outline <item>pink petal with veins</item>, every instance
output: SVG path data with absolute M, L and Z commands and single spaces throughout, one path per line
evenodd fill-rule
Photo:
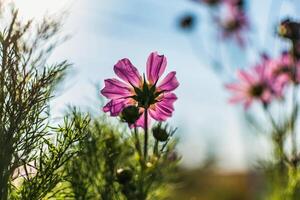
M 119 99 L 114 99 L 110 101 L 103 107 L 103 111 L 106 112 L 110 112 L 110 115 L 113 116 L 117 116 L 121 113 L 124 108 L 130 105 L 131 105 L 131 103 L 130 99 L 124 98 L 126 99 L 123 98 Z
M 148 57 L 146 69 L 147 78 L 149 82 L 149 83 L 154 84 L 156 83 L 165 70 L 167 64 L 167 60 L 165 56 L 163 55 L 158 55 L 158 53 L 156 52 L 152 52 L 154 53 L 151 53 L 149 57 Z
M 161 82 L 158 86 L 158 89 L 163 91 L 167 91 L 169 92 L 174 90 L 179 86 L 179 82 L 177 80 L 176 76 L 176 72 L 170 72 Z
M 105 82 L 105 87 L 101 90 L 101 94 L 109 99 L 114 99 L 127 97 L 132 95 L 133 94 L 129 86 L 126 84 L 116 79 L 106 79 Z
M 114 67 L 114 71 L 118 77 L 122 79 L 123 81 L 127 82 L 136 87 L 139 87 L 142 82 L 142 78 L 137 69 L 132 64 L 129 59 L 125 58 L 123 59 L 118 61 L 117 63 Z

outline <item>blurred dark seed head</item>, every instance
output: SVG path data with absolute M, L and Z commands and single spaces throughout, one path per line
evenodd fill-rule
M 292 156 L 289 161 L 292 166 L 297 167 L 299 163 L 299 156 Z
M 229 3 L 234 6 L 235 6 L 240 9 L 242 10 L 243 8 L 244 10 L 245 2 L 244 0 L 230 0 Z
M 265 91 L 266 87 L 264 84 L 257 84 L 253 86 L 252 86 L 249 92 L 252 96 L 256 97 L 260 97 L 262 96 L 264 91 Z
M 295 21 L 293 21 L 289 19 L 284 19 L 279 25 L 277 29 L 277 33 L 280 37 L 292 40 L 292 41 L 296 41 L 300 40 L 300 23 Z
M 122 121 L 126 122 L 131 125 L 132 124 L 133 124 L 137 121 L 141 114 L 139 112 L 139 108 L 135 106 L 129 106 L 125 108 L 124 108 L 121 114 L 121 117 Z
M 167 127 L 162 127 L 162 125 L 160 122 L 159 124 L 153 127 L 152 129 L 153 135 L 155 139 L 161 142 L 163 142 L 168 141 L 166 140 L 170 137 L 169 136 L 167 129 L 166 131 Z
M 186 30 L 191 30 L 195 27 L 196 17 L 194 15 L 190 14 L 187 14 L 182 17 L 181 18 L 179 24 L 181 29 Z
M 300 60 L 300 40 L 296 40 L 298 41 L 295 41 L 293 46 L 293 50 L 292 51 L 294 52 L 292 52 L 295 57 L 299 60 Z
M 116 176 L 119 183 L 124 185 L 125 184 L 129 183 L 132 179 L 133 175 L 132 171 L 129 169 L 119 168 L 117 171 Z
M 265 52 L 261 52 L 263 53 L 260 53 L 260 56 L 262 60 L 266 60 L 265 61 L 270 59 L 269 55 Z
M 211 7 L 219 5 L 222 1 L 223 0 L 200 0 L 201 3 L 204 3 L 208 5 L 209 6 L 213 6 Z
M 242 25 L 237 19 L 233 19 L 231 20 L 225 21 L 227 22 L 223 24 L 223 28 L 224 28 L 226 32 L 233 32 L 239 29 Z
M 245 5 L 245 4 L 244 0 L 237 0 L 236 5 L 241 9 L 243 9 Z
M 134 196 L 132 195 L 136 193 L 136 186 L 132 183 L 130 184 L 124 185 L 124 187 L 122 187 L 122 193 L 126 195 L 124 196 Z

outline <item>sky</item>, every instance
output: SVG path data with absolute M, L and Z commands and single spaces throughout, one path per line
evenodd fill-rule
M 275 55 L 285 44 L 274 39 L 274 26 L 283 16 L 295 16 L 296 11 L 299 7 L 292 6 L 297 0 L 290 0 L 283 4 L 277 3 L 281 0 L 263 0 L 251 0 L 248 9 L 252 24 L 248 41 L 256 45 L 244 53 L 232 42 L 221 43 L 216 38 L 217 33 L 210 19 L 210 12 L 204 7 L 187 0 L 108 0 L 26 0 L 14 0 L 23 18 L 41 18 L 45 13 L 54 14 L 64 10 L 68 10 L 68 17 L 64 19 L 65 25 L 62 32 L 73 36 L 60 46 L 51 57 L 52 62 L 67 59 L 74 65 L 63 86 L 59 91 L 58 95 L 51 105 L 55 116 L 61 116 L 66 109 L 66 105 L 75 105 L 83 107 L 92 107 L 101 110 L 101 98 L 95 86 L 103 87 L 104 79 L 114 77 L 113 66 L 120 58 L 129 58 L 140 71 L 144 71 L 148 55 L 153 51 L 157 51 L 167 57 L 168 61 L 167 71 L 176 71 L 180 86 L 176 91 L 179 100 L 175 103 L 175 111 L 172 119 L 168 121 L 172 127 L 178 127 L 177 135 L 180 139 L 179 148 L 183 164 L 190 166 L 198 166 L 210 152 L 216 153 L 221 168 L 229 170 L 242 170 L 255 163 L 256 156 L 263 157 L 271 151 L 264 135 L 251 134 L 242 117 L 243 109 L 229 105 L 227 101 L 229 95 L 224 89 L 224 82 L 230 80 L 234 72 L 228 71 L 231 77 L 221 75 L 214 67 L 209 60 L 209 56 L 213 55 L 228 68 L 234 69 L 246 67 L 257 59 L 257 52 L 264 50 Z M 178 19 L 188 13 L 192 13 L 197 19 L 197 25 L 194 31 L 188 32 L 181 31 L 178 27 Z M 275 9 L 279 12 L 268 12 Z

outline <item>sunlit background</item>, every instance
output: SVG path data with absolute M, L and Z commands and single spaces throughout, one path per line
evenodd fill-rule
M 65 11 L 65 15 L 63 33 L 73 36 L 60 46 L 50 58 L 54 61 L 67 59 L 73 63 L 73 68 L 58 96 L 52 103 L 53 117 L 60 117 L 65 110 L 67 105 L 76 105 L 101 109 L 101 98 L 96 88 L 103 86 L 103 79 L 114 76 L 112 68 L 116 61 L 125 57 L 130 58 L 135 66 L 142 70 L 145 66 L 149 52 L 156 51 L 167 56 L 168 60 L 167 71 L 176 70 L 180 84 L 177 94 L 179 98 L 175 105 L 176 110 L 170 124 L 179 128 L 177 135 L 180 139 L 179 150 L 183 158 L 182 163 L 187 166 L 198 166 L 208 155 L 215 154 L 218 160 L 218 166 L 224 170 L 244 170 L 255 164 L 254 157 L 266 157 L 269 152 L 269 147 L 263 135 L 252 135 L 243 118 L 242 109 L 229 105 L 227 101 L 228 95 L 224 88 L 224 83 L 233 77 L 233 69 L 246 67 L 257 60 L 257 54 L 264 50 L 271 54 L 279 53 L 279 47 L 287 45 L 275 39 L 274 26 L 283 16 L 296 16 L 300 8 L 300 4 L 292 0 L 285 4 L 278 3 L 282 0 L 251 0 L 251 5 L 247 5 L 247 11 L 251 19 L 251 28 L 247 42 L 254 44 L 252 48 L 244 52 L 232 42 L 222 43 L 217 39 L 219 35 L 212 22 L 207 8 L 188 0 L 125 0 L 25 0 L 14 0 L 24 19 L 41 18 L 46 13 L 51 15 Z M 191 31 L 184 31 L 179 28 L 178 22 L 185 14 L 192 14 L 196 20 L 195 29 Z M 223 63 L 228 70 L 222 74 L 218 67 L 218 62 Z M 211 56 L 215 58 L 214 62 L 210 61 Z M 281 12 L 273 13 L 273 9 Z

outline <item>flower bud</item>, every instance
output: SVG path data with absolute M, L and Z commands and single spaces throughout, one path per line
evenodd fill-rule
M 297 167 L 299 162 L 299 158 L 297 156 L 293 156 L 290 160 L 291 165 L 295 167 Z
M 195 16 L 194 16 L 190 14 L 183 16 L 180 20 L 180 27 L 185 30 L 192 30 L 194 28 L 195 22 Z
M 172 151 L 168 153 L 167 156 L 167 160 L 171 162 L 174 162 L 178 160 L 178 158 L 179 160 L 178 155 L 176 151 Z
M 168 131 L 167 133 L 166 127 L 162 127 L 160 122 L 157 126 L 153 127 L 152 131 L 153 133 L 154 138 L 159 141 L 162 142 L 168 141 L 167 140 L 169 136 Z
M 118 182 L 121 184 L 126 184 L 130 182 L 132 178 L 133 175 L 131 170 L 129 169 L 119 168 L 121 169 L 118 169 L 116 174 Z
M 139 108 L 135 106 L 129 106 L 125 108 L 124 108 L 121 114 L 121 119 L 131 125 L 132 124 L 133 124 L 137 121 L 141 114 L 139 112 Z
M 282 21 L 279 26 L 277 31 L 279 36 L 285 38 L 295 41 L 299 40 L 300 38 L 300 23 L 293 21 L 289 20 L 291 19 L 287 19 L 283 21 Z
M 221 3 L 221 0 L 201 0 L 201 2 L 207 4 L 209 6 L 215 6 Z

